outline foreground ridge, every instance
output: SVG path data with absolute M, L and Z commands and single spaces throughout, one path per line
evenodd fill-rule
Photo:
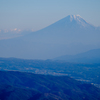
M 75 80 L 69 77 L 65 76 L 60 76 L 42 75 L 29 73 L 23 72 L 18 72 L 8 71 L 10 72 L 4 71 L 0 71 L 0 77 L 1 75 L 0 82 L 0 94 L 0 99 L 3 100 L 2 98 L 5 98 L 6 100 L 10 99 L 15 100 L 16 96 L 18 97 L 16 98 L 20 100 L 24 98 L 26 99 L 24 100 L 32 100 L 34 97 L 34 100 L 45 100 L 43 99 L 50 100 L 57 100 L 55 99 L 62 100 L 81 100 L 99 100 L 100 98 L 100 89 L 97 88 L 90 84 L 82 84 L 82 83 Z M 20 96 L 21 94 L 21 98 Z M 6 85 L 3 85 L 4 84 Z M 3 96 L 4 95 L 6 96 Z

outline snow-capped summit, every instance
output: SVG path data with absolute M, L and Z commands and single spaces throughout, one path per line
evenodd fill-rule
M 63 28 L 66 28 L 64 30 L 66 29 L 68 30 L 68 29 L 72 29 L 72 28 L 79 28 L 80 26 L 81 28 L 91 28 L 91 27 L 93 28 L 94 26 L 89 23 L 79 15 L 69 15 L 67 17 L 63 18 L 60 20 L 50 25 L 50 26 L 47 27 L 46 28 L 49 28 L 51 30 L 52 27 L 53 27 L 53 29 L 57 29 L 57 28 L 59 29 L 62 30 Z M 45 29 L 45 28 L 44 29 Z M 61 29 L 62 28 L 62 29 Z
M 71 21 L 75 20 L 80 22 L 84 20 L 86 22 L 80 15 L 69 15 L 70 17 L 70 21 Z
M 66 25 L 67 23 L 70 24 L 68 23 L 78 24 L 84 27 L 92 26 L 94 26 L 90 24 L 84 19 L 79 15 L 69 15 L 63 19 L 67 20 L 66 21 Z
M 70 17 L 70 21 L 82 18 L 80 15 L 69 15 Z
M 55 58 L 55 57 L 63 55 L 76 54 L 78 53 L 87 51 L 91 49 L 100 48 L 100 32 L 99 28 L 97 28 L 87 22 L 79 15 L 70 15 L 54 23 L 49 26 L 42 29 L 36 32 L 32 32 L 32 33 L 26 35 L 19 38 L 6 40 L 0 42 L 0 55 L 3 57 L 15 57 L 20 58 L 37 59 L 46 59 Z M 10 50 L 9 48 L 10 46 Z
M 83 18 L 79 15 L 70 15 L 69 14 L 70 18 L 74 19 Z

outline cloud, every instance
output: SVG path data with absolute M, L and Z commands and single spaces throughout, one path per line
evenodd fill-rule
M 16 33 L 17 32 L 18 34 L 21 30 L 22 29 L 13 28 L 15 29 L 11 29 L 10 31 Z
M 18 29 L 18 31 L 21 31 L 21 29 Z
M 6 29 L 3 31 L 6 33 L 9 31 Z
M 13 30 L 16 31 L 18 29 L 16 28 Z
M 17 31 L 17 28 L 13 29 L 10 30 L 12 31 Z
M 34 29 L 33 29 L 30 31 L 34 32 Z

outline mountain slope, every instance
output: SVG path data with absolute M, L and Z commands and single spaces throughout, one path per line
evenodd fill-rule
M 75 55 L 66 55 L 55 58 L 53 59 L 56 60 L 63 60 L 68 62 L 72 62 L 83 63 L 100 63 L 100 49 L 95 49 L 82 53 Z
M 59 98 L 61 97 L 48 93 L 42 93 L 33 89 L 23 88 L 16 87 L 8 85 L 4 84 L 6 85 L 0 85 L 0 100 L 52 100 L 50 99 L 54 100 L 58 99 L 59 100 L 63 100 Z
M 45 28 L 36 32 L 31 33 L 24 36 L 12 39 L 4 40 L 0 40 L 0 57 L 15 57 L 19 58 L 36 59 L 51 59 L 56 57 L 59 56 L 67 54 L 71 54 L 71 55 L 87 51 L 93 49 L 100 48 L 100 32 L 99 28 L 95 27 L 92 25 L 86 22 L 83 18 L 78 15 L 70 15 L 66 17 Z
M 3 91 L 3 94 L 9 97 L 9 99 L 5 99 L 7 100 L 9 100 L 11 96 L 11 93 L 13 97 L 18 96 L 20 99 L 22 97 L 25 98 L 27 96 L 26 100 L 27 100 L 28 97 L 36 97 L 38 94 L 38 99 L 40 100 L 44 97 L 47 100 L 65 100 L 95 100 L 93 99 L 98 100 L 100 99 L 100 89 L 97 88 L 90 84 L 82 84 L 82 83 L 75 80 L 66 76 L 58 76 L 42 75 L 29 73 L 15 72 L 9 71 L 11 72 L 6 72 L 0 71 L 0 76 L 1 76 L 0 80 L 0 84 L 4 84 L 8 84 L 8 86 L 4 85 L 2 88 L 2 85 L 0 85 L 0 95 L 1 95 Z M 21 97 L 19 95 L 20 95 L 19 93 L 23 94 L 22 95 Z M 9 92 L 10 94 L 8 94 L 8 90 Z M 36 99 L 34 98 L 34 100 L 38 100 Z M 3 100 L 5 100 L 4 99 L 0 99 Z M 15 87 L 10 87 L 13 86 Z M 8 96 L 10 95 L 10 97 Z M 41 96 L 42 94 L 42 98 Z M 12 100 L 14 100 L 13 98 Z M 9 86 L 10 85 L 12 86 Z M 38 92 L 39 91 L 41 92 Z
M 36 43 L 36 41 L 39 42 L 39 41 L 43 43 L 54 43 L 69 44 L 71 43 L 81 41 L 79 42 L 87 41 L 88 39 L 87 45 L 88 43 L 92 37 L 98 35 L 100 36 L 100 31 L 97 30 L 96 27 L 95 27 L 92 25 L 86 22 L 81 16 L 77 15 L 76 16 L 74 15 L 70 15 L 62 19 L 47 27 L 34 33 L 34 34 L 27 35 L 25 38 L 25 40 L 35 41 Z M 35 33 L 35 37 L 34 39 L 34 35 Z M 69 43 L 64 43 L 67 42 Z M 91 38 L 90 36 L 91 34 Z M 83 40 L 85 39 L 85 41 Z M 94 34 L 95 32 L 95 35 Z M 95 41 L 96 43 L 96 40 Z
M 6 85 L 0 85 L 0 100 L 29 100 L 30 98 L 34 98 L 36 100 L 40 98 L 42 94 L 42 93 L 39 92 L 35 90 L 31 90 L 26 88 L 27 89 L 23 88 L 20 88 L 8 85 L 4 84 Z

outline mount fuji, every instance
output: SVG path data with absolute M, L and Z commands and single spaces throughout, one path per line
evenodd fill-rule
M 79 15 L 70 15 L 56 22 L 51 25 L 44 28 L 38 31 L 19 37 L 11 39 L 0 40 L 0 57 L 13 57 L 29 59 L 51 59 L 59 56 L 66 55 L 71 55 L 80 53 L 85 52 L 92 49 L 96 49 L 100 48 L 100 28 L 92 25 L 86 21 Z

